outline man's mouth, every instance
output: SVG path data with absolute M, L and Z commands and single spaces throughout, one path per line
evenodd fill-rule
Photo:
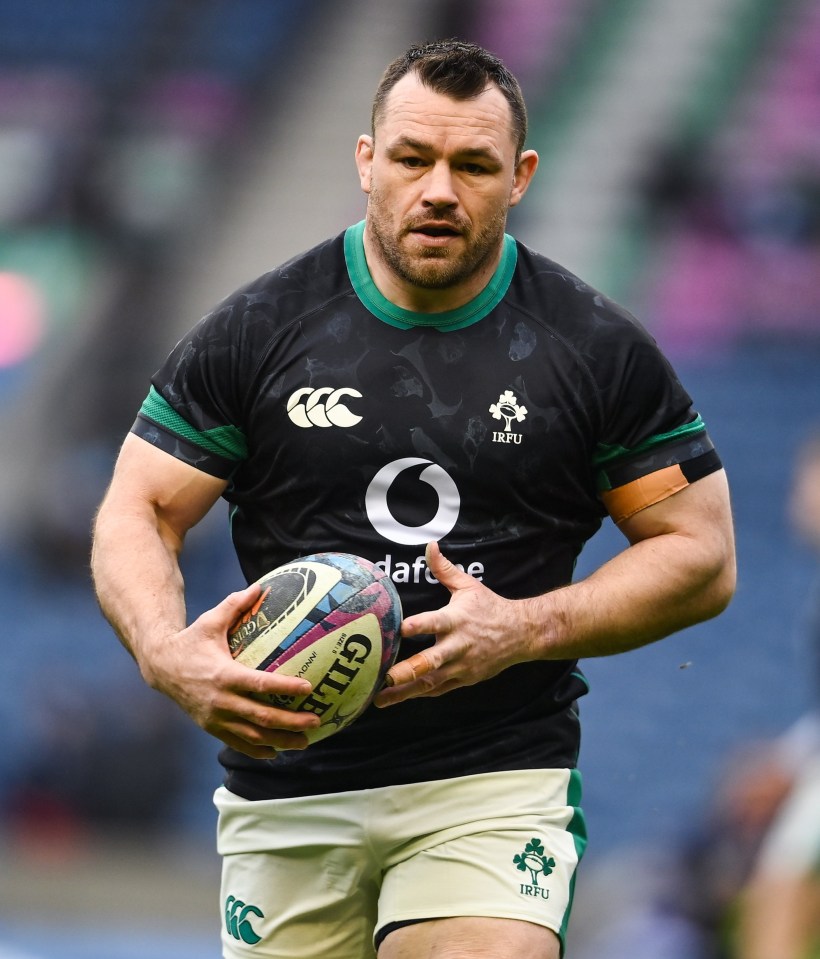
M 461 232 L 456 228 L 446 223 L 431 223 L 429 224 L 421 224 L 412 228 L 410 232 L 414 234 L 421 235 L 434 239 L 440 239 L 453 238 L 461 236 Z
M 416 229 L 415 232 L 419 232 L 429 236 L 437 237 L 442 236 L 454 236 L 459 235 L 457 231 L 454 228 L 446 226 L 424 226 Z

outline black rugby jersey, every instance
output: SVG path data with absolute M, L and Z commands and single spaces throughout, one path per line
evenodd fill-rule
M 231 535 L 248 582 L 292 558 L 327 549 L 354 553 L 383 565 L 398 587 L 406 615 L 443 606 L 450 594 L 429 575 L 423 558 L 426 541 L 438 539 L 446 556 L 504 597 L 526 598 L 570 582 L 577 557 L 608 511 L 623 517 L 721 466 L 691 400 L 651 337 L 630 315 L 558 265 L 506 236 L 501 261 L 490 283 L 475 300 L 449 313 L 418 315 L 394 306 L 379 293 L 366 267 L 362 222 L 234 293 L 183 338 L 157 373 L 132 431 L 198 469 L 226 479 Z M 358 789 L 514 768 L 575 766 L 580 741 L 576 700 L 588 690 L 583 676 L 572 660 L 518 664 L 487 681 L 434 698 L 420 698 L 381 710 L 371 707 L 350 727 L 301 751 L 284 752 L 273 762 L 251 760 L 227 748 L 221 751 L 228 789 L 252 799 Z M 430 637 L 402 641 L 401 657 L 409 656 L 433 641 Z

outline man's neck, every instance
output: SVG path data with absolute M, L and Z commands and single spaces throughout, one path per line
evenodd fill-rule
M 380 249 L 365 226 L 363 243 L 366 261 L 373 282 L 380 293 L 393 304 L 403 309 L 419 313 L 443 313 L 458 309 L 478 296 L 491 280 L 499 264 L 503 248 L 503 239 L 495 254 L 465 281 L 448 288 L 427 288 L 415 285 L 399 276 L 386 262 Z

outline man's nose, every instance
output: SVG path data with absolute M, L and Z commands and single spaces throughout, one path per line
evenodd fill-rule
M 454 185 L 452 172 L 448 164 L 439 161 L 431 167 L 424 180 L 423 202 L 435 207 L 452 206 L 457 205 L 459 201 Z

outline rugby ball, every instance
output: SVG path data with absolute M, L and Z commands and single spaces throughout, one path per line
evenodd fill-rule
M 302 557 L 277 568 L 258 580 L 263 590 L 255 605 L 228 630 L 228 646 L 235 660 L 253 668 L 307 679 L 314 687 L 306 696 L 270 695 L 265 699 L 279 708 L 315 712 L 322 724 L 305 732 L 310 742 L 321 740 L 351 724 L 363 712 L 382 685 L 388 668 L 395 662 L 399 647 L 402 612 L 400 599 L 391 578 L 366 559 L 347 553 L 323 552 Z

